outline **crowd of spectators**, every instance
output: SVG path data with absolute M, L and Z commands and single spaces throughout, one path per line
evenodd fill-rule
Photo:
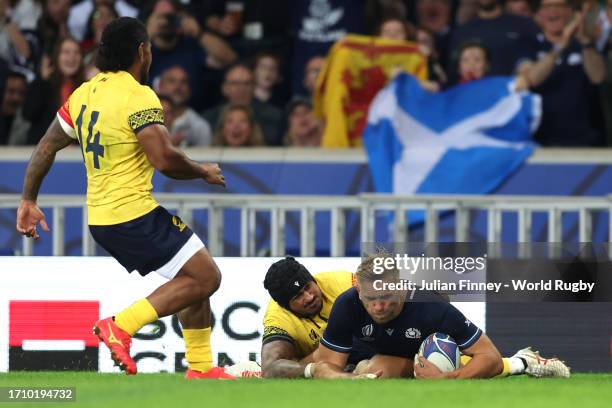
M 173 142 L 181 146 L 320 146 L 324 124 L 313 115 L 312 100 L 315 84 L 331 45 L 348 33 L 375 35 L 391 39 L 415 41 L 428 61 L 429 79 L 422 84 L 433 92 L 491 75 L 515 76 L 518 90 L 528 89 L 543 96 L 543 114 L 536 140 L 546 146 L 612 146 L 612 0 L 179 0 L 0 0 L 0 145 L 36 144 L 60 107 L 77 86 L 96 75 L 95 56 L 104 26 L 119 16 L 137 17 L 145 23 L 151 39 L 153 58 L 149 85 L 159 94 Z

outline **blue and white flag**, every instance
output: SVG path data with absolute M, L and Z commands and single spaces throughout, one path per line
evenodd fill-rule
M 496 188 L 531 155 L 533 149 L 532 136 L 539 124 L 541 105 L 539 96 L 531 93 L 514 91 L 514 77 L 492 77 L 459 85 L 441 93 L 432 93 L 423 89 L 417 79 L 407 74 L 400 74 L 397 78 L 380 91 L 370 106 L 368 121 L 363 138 L 376 191 L 407 195 L 419 193 L 474 194 L 490 193 Z

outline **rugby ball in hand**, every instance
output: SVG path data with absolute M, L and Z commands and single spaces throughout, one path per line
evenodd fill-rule
M 428 336 L 422 343 L 419 349 L 418 354 L 431 362 L 443 372 L 450 372 L 455 370 L 460 367 L 460 351 L 455 341 L 447 334 L 437 332 Z

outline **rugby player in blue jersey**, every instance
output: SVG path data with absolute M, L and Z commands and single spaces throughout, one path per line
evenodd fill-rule
M 368 373 L 383 377 L 452 378 L 490 378 L 498 376 L 506 376 L 514 371 L 504 359 L 488 336 L 457 309 L 433 292 L 396 290 L 390 284 L 400 283 L 399 271 L 395 269 L 386 269 L 380 274 L 374 272 L 374 260 L 377 256 L 371 256 L 361 263 L 356 273 L 357 285 L 338 296 L 332 308 L 328 323 L 318 349 L 314 356 L 315 361 L 306 367 L 307 377 L 324 378 L 347 378 Z M 416 355 L 422 341 L 434 332 L 446 333 L 454 339 L 463 355 L 461 366 L 452 372 L 441 372 L 433 363 Z M 373 357 L 361 362 L 351 374 L 345 371 L 349 355 L 356 350 Z M 546 370 L 554 369 L 555 373 L 547 372 L 546 376 L 569 376 L 569 370 L 561 360 L 549 359 Z

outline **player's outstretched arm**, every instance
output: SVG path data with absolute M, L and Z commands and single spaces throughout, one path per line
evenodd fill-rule
M 201 178 L 210 184 L 215 184 L 225 186 L 225 180 L 218 165 L 216 164 L 201 164 L 189 159 L 182 151 L 173 145 L 170 138 L 166 126 L 155 124 L 144 128 L 137 133 L 138 140 L 153 167 L 168 177 L 176 179 L 194 179 Z
M 296 361 L 296 355 L 295 346 L 287 340 L 275 340 L 264 344 L 262 347 L 261 362 L 262 360 L 262 374 L 264 378 L 299 378 L 304 377 L 304 372 L 306 364 Z
M 24 180 L 21 203 L 17 213 L 17 217 L 16 228 L 18 232 L 27 236 L 37 239 L 40 238 L 35 228 L 39 222 L 45 231 L 49 231 L 44 215 L 36 203 L 37 198 L 41 184 L 53 163 L 57 152 L 62 149 L 71 144 L 74 140 L 66 134 L 56 118 L 51 124 L 45 134 L 41 139 L 35 149 L 28 164 Z
M 311 371 L 311 377 L 323 379 L 348 379 L 371 378 L 376 378 L 378 377 L 383 373 L 356 375 L 352 373 L 347 373 L 343 370 L 346 365 L 348 358 L 348 354 L 335 351 L 321 344 L 320 344 L 315 357 L 316 361 L 313 365 Z

